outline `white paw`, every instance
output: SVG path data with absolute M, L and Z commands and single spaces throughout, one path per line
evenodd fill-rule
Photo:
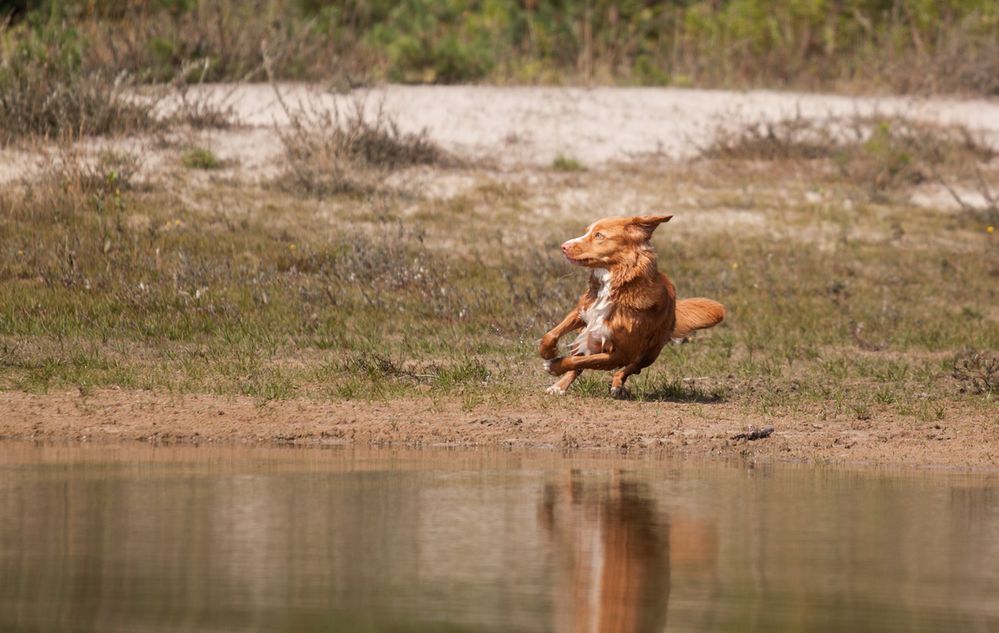
M 550 372 L 551 366 L 554 359 L 551 359 L 543 361 L 544 368 L 546 372 Z
M 628 400 L 632 399 L 631 393 L 624 387 L 612 387 L 610 390 L 610 394 L 614 399 L 621 400 Z
M 566 393 L 565 389 L 561 388 L 556 384 L 554 384 L 545 389 L 545 393 L 552 395 L 556 395 L 560 396 Z

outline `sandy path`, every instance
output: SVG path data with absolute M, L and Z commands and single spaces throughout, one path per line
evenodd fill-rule
M 558 154 L 573 157 L 591 166 L 653 152 L 678 159 L 694 156 L 700 147 L 708 144 L 719 126 L 737 125 L 741 122 L 779 119 L 798 114 L 811 118 L 873 113 L 898 114 L 930 122 L 961 124 L 979 133 L 983 139 L 999 149 L 999 100 L 920 99 L 895 97 L 857 98 L 823 94 L 762 91 L 741 92 L 664 88 L 589 88 L 456 86 L 385 86 L 336 97 L 314 85 L 281 84 L 280 91 L 292 109 L 303 103 L 326 111 L 337 104 L 346 109 L 354 97 L 363 99 L 371 112 L 379 105 L 398 121 L 403 131 L 425 131 L 445 148 L 471 158 L 487 158 L 505 165 L 548 165 Z M 240 86 L 214 85 L 193 88 L 190 97 L 231 107 L 240 127 L 206 132 L 199 141 L 210 146 L 221 158 L 239 163 L 241 175 L 251 180 L 272 175 L 281 164 L 281 145 L 274 128 L 289 122 L 270 84 L 249 84 Z M 38 160 L 38 152 L 0 148 L 0 184 L 30 174 L 48 162 Z M 146 170 L 155 171 L 165 164 L 151 142 L 142 152 Z M 93 141 L 92 146 L 106 145 L 108 141 Z M 128 146 L 128 140 L 111 142 Z
M 83 397 L 78 393 L 29 394 L 12 392 L 0 394 L 0 439 L 70 441 L 228 442 L 367 445 L 525 447 L 556 449 L 606 449 L 693 456 L 738 457 L 764 460 L 999 470 L 999 427 L 985 412 L 953 406 L 944 422 L 922 422 L 882 412 L 865 421 L 807 411 L 763 420 L 729 404 L 635 403 L 568 398 L 559 401 L 531 396 L 512 406 L 463 408 L 458 402 L 423 399 L 376 402 L 351 401 L 324 403 L 296 400 L 262 404 L 251 399 L 200 395 L 166 395 L 143 391 L 104 390 Z M 750 425 L 773 425 L 773 436 L 752 442 L 731 439 Z
M 764 91 L 741 92 L 661 88 L 589 88 L 430 86 L 391 86 L 356 92 L 371 107 L 382 104 L 385 111 L 395 117 L 405 131 L 425 130 L 443 146 L 472 156 L 496 158 L 506 162 L 548 164 L 558 154 L 571 155 L 589 164 L 625 159 L 637 154 L 659 152 L 676 159 L 693 156 L 720 124 L 779 119 L 799 114 L 809 118 L 863 114 L 905 115 L 919 120 L 963 125 L 982 133 L 999 148 L 999 101 L 897 98 L 855 98 L 831 95 Z M 240 122 L 255 127 L 287 124 L 287 119 L 270 85 L 255 84 L 232 88 L 217 86 L 207 88 L 216 98 L 226 95 Z M 312 103 L 324 108 L 347 104 L 348 98 L 321 94 L 312 86 L 289 84 L 279 87 L 287 104 Z

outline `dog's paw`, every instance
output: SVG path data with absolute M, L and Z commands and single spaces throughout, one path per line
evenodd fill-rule
M 550 395 L 554 395 L 561 396 L 566 394 L 566 390 L 560 387 L 556 384 L 553 384 L 545 389 L 545 393 Z
M 621 400 L 631 400 L 632 396 L 630 392 L 623 386 L 621 387 L 612 387 L 610 390 L 610 394 L 614 399 Z
M 557 339 L 553 339 L 546 336 L 539 341 L 539 354 L 543 359 L 548 360 L 556 358 L 558 354 L 557 343 Z

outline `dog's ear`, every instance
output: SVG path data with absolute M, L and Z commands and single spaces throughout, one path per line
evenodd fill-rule
M 647 216 L 635 216 L 631 218 L 630 224 L 637 227 L 643 231 L 648 239 L 657 227 L 662 223 L 668 222 L 673 216 L 671 215 L 649 215 Z

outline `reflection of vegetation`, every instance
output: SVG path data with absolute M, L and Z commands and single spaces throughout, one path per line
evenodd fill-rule
M 214 0 L 164 0 L 156 3 L 31 0 L 23 2 L 7 39 L 21 39 L 28 30 L 63 38 L 67 23 L 88 42 L 85 55 L 90 65 L 114 71 L 129 70 L 145 79 L 171 79 L 188 59 L 210 59 L 209 79 L 239 79 L 258 72 L 265 57 L 270 58 L 277 77 L 320 78 L 334 72 L 352 78 L 372 74 L 396 81 L 449 83 L 485 79 L 526 82 L 559 82 L 580 79 L 654 85 L 716 85 L 831 86 L 846 81 L 904 91 L 966 91 L 999 93 L 999 13 L 993 0 L 960 0 L 944 3 L 921 0 L 857 0 L 812 2 L 748 0 L 675 0 L 659 3 L 572 0 L 513 3 L 502 0 L 420 0 L 392 1 L 265 0 L 237 3 Z

